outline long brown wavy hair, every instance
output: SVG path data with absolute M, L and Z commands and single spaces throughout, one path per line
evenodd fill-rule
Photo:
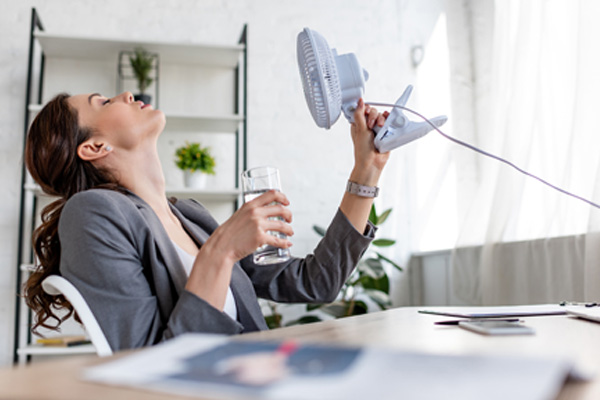
M 79 125 L 77 110 L 69 105 L 68 100 L 70 96 L 64 92 L 52 99 L 38 114 L 31 125 L 27 136 L 25 152 L 25 163 L 31 175 L 45 193 L 59 198 L 41 210 L 41 225 L 34 230 L 32 238 L 33 247 L 36 258 L 35 268 L 24 285 L 24 294 L 26 303 L 35 313 L 34 324 L 31 331 L 36 332 L 39 327 L 57 330 L 62 322 L 75 314 L 72 305 L 62 296 L 51 296 L 45 293 L 41 285 L 44 279 L 52 274 L 60 275 L 59 267 L 61 251 L 58 233 L 58 224 L 61 213 L 67 200 L 76 193 L 96 187 L 120 189 L 108 171 L 97 168 L 90 162 L 80 159 L 77 154 L 77 147 L 92 136 L 93 130 Z M 54 313 L 60 308 L 66 311 L 61 317 Z

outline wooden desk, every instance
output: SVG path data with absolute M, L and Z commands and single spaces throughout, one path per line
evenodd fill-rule
M 342 344 L 354 346 L 368 346 L 443 354 L 507 354 L 549 356 L 567 356 L 576 362 L 578 366 L 598 375 L 592 382 L 568 382 L 559 396 L 561 400 L 572 399 L 585 400 L 600 399 L 600 324 L 580 320 L 564 316 L 524 318 L 526 324 L 536 329 L 536 334 L 531 336 L 493 337 L 482 336 L 462 329 L 456 326 L 437 326 L 432 323 L 446 318 L 416 313 L 419 308 L 399 308 L 355 317 L 238 336 L 240 340 L 293 338 L 301 342 Z M 90 383 L 79 380 L 79 373 L 82 367 L 98 364 L 108 360 L 89 356 L 78 356 L 67 359 L 37 362 L 25 367 L 0 369 L 0 399 L 55 399 L 59 400 L 102 399 L 120 400 L 139 399 L 165 399 L 165 394 Z M 180 396 L 169 396 L 169 399 L 185 399 Z M 107 359 L 123 356 L 117 355 Z

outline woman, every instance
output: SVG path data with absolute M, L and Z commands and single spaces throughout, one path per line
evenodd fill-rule
M 45 294 L 40 286 L 44 278 L 52 274 L 61 274 L 79 289 L 98 321 L 113 350 L 151 345 L 186 332 L 205 332 L 232 334 L 267 329 L 256 296 L 283 302 L 328 302 L 333 300 L 372 239 L 375 229 L 367 223 L 372 199 L 347 192 L 325 236 L 311 255 L 268 266 L 253 264 L 250 254 L 263 243 L 287 249 L 291 242 L 271 235 L 266 231 L 277 231 L 293 236 L 288 200 L 283 193 L 271 191 L 245 204 L 220 227 L 203 206 L 192 200 L 168 201 L 165 195 L 165 182 L 157 150 L 157 140 L 165 125 L 164 113 L 140 102 L 135 102 L 130 92 L 112 98 L 106 98 L 97 93 L 72 96 L 61 94 L 48 103 L 32 123 L 26 144 L 26 166 L 45 192 L 60 198 L 42 212 L 42 224 L 34 233 L 34 247 L 40 263 L 25 285 L 27 303 L 36 313 L 35 329 L 40 326 L 49 327 L 48 319 L 57 319 L 52 306 L 63 306 L 72 312 L 69 302 Z M 374 150 L 372 129 L 375 123 L 383 125 L 386 116 L 367 106 L 360 100 L 351 129 L 356 161 L 349 180 L 374 188 L 389 156 Z

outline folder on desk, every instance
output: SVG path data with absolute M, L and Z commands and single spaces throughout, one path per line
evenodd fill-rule
M 435 307 L 419 310 L 419 313 L 445 316 L 474 319 L 481 318 L 499 318 L 522 317 L 540 316 L 561 315 L 566 315 L 567 311 L 565 307 L 555 304 L 542 304 L 540 305 L 501 306 L 481 307 Z

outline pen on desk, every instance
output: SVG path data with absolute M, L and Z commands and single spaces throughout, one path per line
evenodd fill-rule
M 460 321 L 461 322 L 483 321 L 492 321 L 513 322 L 517 322 L 521 321 L 517 318 L 505 319 L 495 319 L 497 318 L 487 319 L 480 318 L 478 319 L 474 319 L 452 320 L 447 320 L 434 322 L 435 325 L 458 325 Z

